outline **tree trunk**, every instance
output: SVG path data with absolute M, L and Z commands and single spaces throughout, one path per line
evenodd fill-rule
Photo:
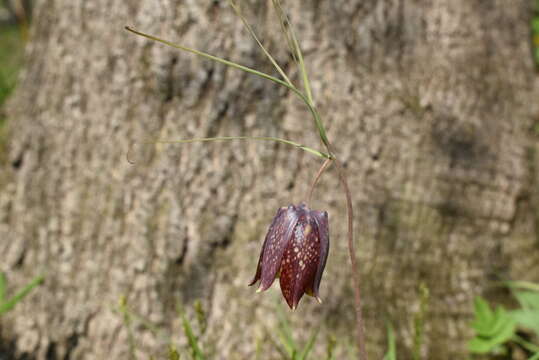
M 41 272 L 47 277 L 44 285 L 1 320 L 3 342 L 13 341 L 15 353 L 43 359 L 114 359 L 162 357 L 170 340 L 179 345 L 187 343 L 176 308 L 179 303 L 192 319 L 194 303 L 200 300 L 208 321 L 207 330 L 194 326 L 207 352 L 216 359 L 252 359 L 260 348 L 264 359 L 279 358 L 274 345 L 263 338 L 269 333 L 276 338 L 277 307 L 284 304 L 277 286 L 260 295 L 246 285 L 254 274 L 259 249 L 272 216 L 279 207 L 304 200 L 321 160 L 284 145 L 258 142 L 231 142 L 136 146 L 130 155 L 135 165 L 126 162 L 126 153 L 133 141 L 233 135 L 278 136 L 322 149 L 307 109 L 288 91 L 264 80 L 137 37 L 123 30 L 124 24 L 270 73 L 274 71 L 224 1 L 127 1 L 37 0 L 26 68 L 9 109 L 8 155 L 0 173 L 0 270 L 6 271 L 13 291 Z M 287 5 L 303 47 L 318 106 L 338 154 L 347 167 L 354 196 L 357 249 L 360 260 L 368 352 L 378 360 L 386 350 L 386 319 L 396 326 L 400 359 L 411 358 L 415 322 L 420 311 L 420 284 L 429 290 L 422 355 L 424 359 L 462 359 L 470 333 L 471 300 L 478 294 L 497 296 L 496 280 L 539 280 L 536 180 L 536 147 L 531 129 L 538 113 L 529 35 L 530 1 L 427 0 L 288 1 Z M 323 306 L 306 297 L 294 313 L 285 311 L 298 339 L 307 339 L 312 329 L 321 328 L 313 358 L 323 358 L 329 333 L 338 339 L 336 358 L 345 358 L 347 343 L 354 340 L 354 308 L 346 241 L 346 208 L 334 168 L 323 176 L 311 207 L 329 211 L 332 246 L 321 288 Z M 297 84 L 300 80 L 269 1 L 252 2 L 243 10 L 261 38 Z M 133 319 L 129 327 L 117 309 L 123 295 L 132 311 L 163 330 L 157 335 Z

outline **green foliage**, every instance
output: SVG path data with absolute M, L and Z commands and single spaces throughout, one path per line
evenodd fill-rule
M 326 359 L 329 360 L 335 360 L 333 353 L 335 349 L 337 343 L 335 337 L 333 336 L 329 336 L 327 340 L 327 354 Z
M 173 340 L 170 336 L 165 335 L 163 331 L 151 322 L 136 314 L 129 308 L 126 297 L 122 296 L 119 301 L 119 306 L 115 311 L 121 315 L 125 327 L 128 333 L 130 356 L 133 360 L 136 358 L 135 353 L 137 346 L 136 335 L 133 329 L 138 326 L 141 326 L 149 331 L 154 335 L 161 338 L 165 342 L 169 344 L 166 350 L 168 359 L 173 360 L 180 360 L 182 353 L 189 352 L 192 360 L 206 360 L 207 357 L 203 351 L 199 340 L 194 330 L 191 322 L 183 310 L 179 307 L 178 312 L 181 319 L 183 330 L 188 342 L 188 349 L 176 347 Z M 206 316 L 201 305 L 198 301 L 195 304 L 195 312 L 199 327 L 203 332 L 206 322 Z
M 394 333 L 394 331 L 392 325 L 388 322 L 387 328 L 388 346 L 388 350 L 383 359 L 384 360 L 397 360 L 396 349 L 396 339 Z
M 503 307 L 499 306 L 493 312 L 488 304 L 482 297 L 476 297 L 474 301 L 475 317 L 472 327 L 476 331 L 476 336 L 470 341 L 468 345 L 471 352 L 484 354 L 491 352 L 509 340 L 514 336 L 516 327 L 513 319 Z
M 44 279 L 43 275 L 35 278 L 28 284 L 19 291 L 11 298 L 7 299 L 6 294 L 7 280 L 4 273 L 0 273 L 0 316 L 6 313 L 11 310 L 19 303 L 35 288 L 39 285 L 43 283 Z
M 425 318 L 427 313 L 430 295 L 428 288 L 424 283 L 421 283 L 419 287 L 420 305 L 420 309 L 418 313 L 414 316 L 414 336 L 413 359 L 418 360 L 421 358 L 421 347 L 423 343 L 424 337 Z
M 174 346 L 170 346 L 169 351 L 169 360 L 180 360 L 180 356 L 175 347 Z
M 510 314 L 516 323 L 520 326 L 531 331 L 539 335 L 539 292 L 527 291 L 515 291 L 514 294 L 520 304 L 521 308 L 517 310 L 511 311 Z
M 306 344 L 301 348 L 293 338 L 291 327 L 284 313 L 280 307 L 278 307 L 277 312 L 279 317 L 279 321 L 277 329 L 277 333 L 280 343 L 274 340 L 269 331 L 268 332 L 269 337 L 278 350 L 283 355 L 283 359 L 300 360 L 306 360 L 308 357 L 316 341 L 319 331 L 319 327 L 313 330 Z M 327 352 L 332 356 L 332 350 Z
M 190 322 L 183 312 L 181 314 L 184 332 L 187 337 L 193 360 L 204 360 L 206 359 L 199 344 L 198 338 L 194 333 Z
M 4 148 L 5 144 L 6 132 L 4 125 L 5 119 L 2 108 L 7 98 L 12 92 L 15 86 L 18 72 L 21 66 L 24 42 L 20 29 L 15 25 L 5 25 L 0 27 L 0 164 L 4 161 L 3 155 L 5 151 Z
M 475 337 L 469 342 L 469 348 L 472 353 L 486 354 L 493 353 L 506 353 L 507 348 L 511 345 L 519 346 L 529 353 L 534 355 L 529 359 L 539 359 L 539 345 L 536 344 L 520 336 L 520 332 L 526 333 L 527 337 L 535 340 L 539 339 L 539 287 L 537 284 L 521 282 L 509 282 L 507 284 L 512 290 L 514 296 L 518 301 L 520 308 L 513 310 L 507 310 L 503 307 L 499 306 L 493 311 L 489 305 L 483 298 L 479 297 L 475 298 L 475 319 L 472 325 L 476 333 Z
M 20 68 L 22 59 L 23 41 L 18 27 L 14 25 L 6 26 L 0 26 L 0 106 L 2 105 L 7 97 L 12 91 L 15 85 L 18 71 Z

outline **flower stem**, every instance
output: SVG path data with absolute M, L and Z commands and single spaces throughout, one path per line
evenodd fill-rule
M 353 213 L 353 208 L 352 199 L 347 180 L 346 173 L 342 165 L 338 159 L 334 158 L 340 181 L 345 193 L 347 203 L 348 225 L 348 244 L 354 285 L 355 297 L 356 325 L 357 337 L 357 343 L 361 360 L 367 360 L 367 356 L 365 342 L 363 318 L 362 314 L 361 301 L 360 278 L 357 258 L 354 247 Z
M 308 202 L 309 206 L 310 206 L 314 189 L 318 182 L 322 174 L 327 168 L 331 163 L 332 159 L 328 158 L 329 159 L 326 159 L 321 167 L 318 172 L 314 180 L 309 191 L 308 200 Z

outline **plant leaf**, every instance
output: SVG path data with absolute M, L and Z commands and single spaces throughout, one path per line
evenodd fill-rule
M 291 329 L 287 319 L 280 307 L 277 307 L 277 310 L 279 319 L 278 334 L 282 344 L 285 348 L 288 355 L 293 359 L 295 359 L 297 352 L 297 346 L 293 338 Z
M 273 141 L 293 146 L 310 153 L 322 158 L 329 159 L 332 157 L 330 155 L 317 150 L 295 142 L 288 140 L 279 138 L 271 137 L 260 137 L 238 136 L 229 136 L 227 137 L 196 138 L 190 139 L 166 140 L 156 140 L 142 141 L 139 143 L 148 144 L 180 144 L 200 142 L 220 141 L 243 140 L 250 140 Z M 130 154 L 134 145 L 137 143 L 135 141 L 131 146 L 127 153 L 127 159 L 129 163 L 134 163 L 130 158 Z
M 5 274 L 0 272 L 0 304 L 3 304 L 5 300 L 6 296 L 7 279 L 6 278 Z
M 284 81 L 274 77 L 270 75 L 248 67 L 239 64 L 204 52 L 168 41 L 149 34 L 144 33 L 134 29 L 128 26 L 124 26 L 126 30 L 135 34 L 164 44 L 181 50 L 186 51 L 205 58 L 228 66 L 245 72 L 250 73 L 274 82 L 284 86 L 292 90 L 300 91 L 295 88 Z
M 21 301 L 36 287 L 41 284 L 44 280 L 44 276 L 39 276 L 35 278 L 27 285 L 10 299 L 4 303 L 0 304 L 0 315 L 1 315 L 12 309 L 17 304 Z
M 292 48 L 292 52 L 297 60 L 298 65 L 302 78 L 305 92 L 309 101 L 311 105 L 314 105 L 313 97 L 309 79 L 308 74 L 304 62 L 303 56 L 299 42 L 295 34 L 293 27 L 286 14 L 286 13 L 282 7 L 280 0 L 273 0 L 274 7 L 277 12 L 280 19 L 283 32 L 284 32 L 290 47 Z
M 193 331 L 190 323 L 184 313 L 181 314 L 184 331 L 188 339 L 188 342 L 195 360 L 205 360 L 204 355 L 198 343 L 198 340 Z
M 287 88 L 296 94 L 308 107 L 314 119 L 322 141 L 327 146 L 329 146 L 329 141 L 319 115 L 311 100 L 303 94 L 300 90 L 284 81 L 262 72 L 256 70 L 210 54 L 177 44 L 171 42 L 139 31 L 127 26 L 124 28 L 130 32 L 148 39 L 159 42 L 172 47 L 192 53 L 197 55 L 249 73 L 253 74 L 281 85 Z
M 306 360 L 309 354 L 313 347 L 319 332 L 319 329 L 316 329 L 311 335 L 301 354 L 298 359 L 301 360 Z
M 491 351 L 496 347 L 503 344 L 509 340 L 514 336 L 516 328 L 515 321 L 501 305 L 493 312 L 487 302 L 482 297 L 478 297 L 474 300 L 475 306 L 475 320 L 471 325 L 476 331 L 476 336 L 468 342 L 469 351 L 476 353 L 487 353 Z
M 539 292 L 529 291 L 513 291 L 514 296 L 516 297 L 519 303 L 523 309 L 531 309 L 538 310 L 539 312 Z
M 286 74 L 276 61 L 266 49 L 256 35 L 256 34 L 243 15 L 234 0 L 228 0 L 229 4 L 233 9 L 238 17 L 239 17 L 250 34 L 254 39 L 275 68 L 283 78 L 288 85 L 294 87 L 293 83 L 289 79 Z
M 539 284 L 531 282 L 525 281 L 506 281 L 502 283 L 512 289 L 517 289 L 528 290 L 532 291 L 539 292 Z
M 520 309 L 516 310 L 510 312 L 509 314 L 517 324 L 519 326 L 526 328 L 535 332 L 538 337 L 539 335 L 539 310 L 528 310 Z
M 388 350 L 383 359 L 384 360 L 397 360 L 396 349 L 396 341 L 393 328 L 390 322 L 388 322 L 387 325 L 388 348 Z

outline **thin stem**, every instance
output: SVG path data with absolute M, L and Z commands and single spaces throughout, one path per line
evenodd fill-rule
M 318 182 L 322 174 L 327 168 L 331 163 L 332 159 L 327 158 L 324 162 L 318 172 L 313 182 L 309 191 L 308 200 L 308 202 L 309 206 L 310 206 L 314 189 Z
M 360 357 L 361 360 L 367 360 L 367 356 L 365 342 L 364 329 L 361 302 L 360 278 L 357 258 L 354 247 L 353 212 L 353 207 L 351 194 L 349 188 L 345 171 L 340 161 L 335 158 L 335 163 L 337 167 L 339 178 L 345 193 L 347 203 L 348 225 L 348 243 L 355 294 L 355 301 L 357 341 Z

